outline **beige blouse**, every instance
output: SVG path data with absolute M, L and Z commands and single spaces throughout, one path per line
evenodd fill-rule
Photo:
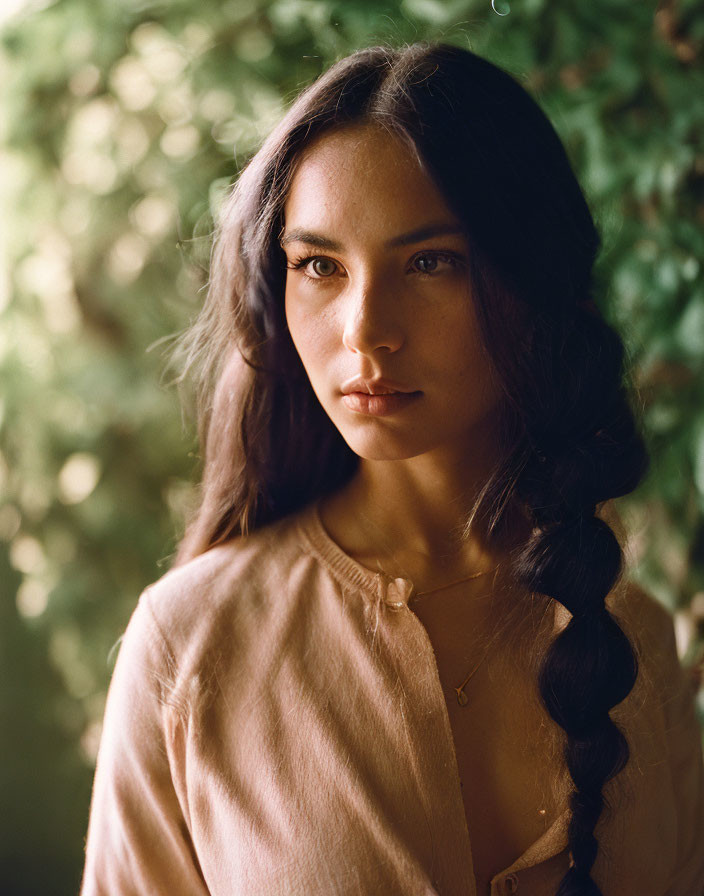
M 213 549 L 166 574 L 143 592 L 123 637 L 109 691 L 93 789 L 81 896 L 206 896 L 478 896 L 451 726 L 434 652 L 425 629 L 407 603 L 408 583 L 368 570 L 346 554 L 327 536 L 315 503 L 302 512 Z M 636 586 L 627 586 L 627 604 L 643 642 L 642 673 L 654 686 L 647 701 L 636 688 L 617 709 L 629 712 L 631 761 L 617 781 L 628 773 L 629 797 L 612 818 L 601 817 L 596 832 L 601 847 L 592 873 L 605 896 L 704 896 L 704 764 L 693 690 L 678 661 L 671 615 Z M 552 896 L 569 865 L 566 808 L 543 835 L 494 878 L 487 893 Z

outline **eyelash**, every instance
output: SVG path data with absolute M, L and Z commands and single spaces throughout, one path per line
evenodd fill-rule
M 304 269 L 311 262 L 318 259 L 324 259 L 332 261 L 337 264 L 334 259 L 330 259 L 326 256 L 308 255 L 294 259 L 285 266 L 291 270 L 301 270 L 306 278 L 317 283 L 332 279 L 334 275 L 330 275 L 325 277 L 319 276 L 310 276 Z M 420 258 L 431 258 L 449 263 L 454 267 L 458 267 L 461 263 L 461 259 L 451 253 L 436 251 L 424 251 L 415 255 L 411 261 L 411 265 Z M 415 273 L 422 277 L 432 277 L 439 275 L 435 272 L 428 272 L 416 271 Z

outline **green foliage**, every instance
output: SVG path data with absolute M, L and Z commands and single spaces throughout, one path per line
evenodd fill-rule
M 701 651 L 704 589 L 704 292 L 700 268 L 704 254 L 704 75 L 694 62 L 704 34 L 696 3 L 662 4 L 657 16 L 649 4 L 496 0 L 494 13 L 490 0 L 214 0 L 158 2 L 147 0 L 60 0 L 35 12 L 19 12 L 5 23 L 0 50 L 0 79 L 4 87 L 0 187 L 6 212 L 2 236 L 9 274 L 0 285 L 0 448 L 0 685 L 2 790 L 9 800 L 0 831 L 0 872 L 6 893 L 75 893 L 80 873 L 92 767 L 115 645 L 141 591 L 169 565 L 197 469 L 193 423 L 182 424 L 177 395 L 163 383 L 162 339 L 188 325 L 201 300 L 214 213 L 223 191 L 297 92 L 336 58 L 364 45 L 438 37 L 470 47 L 507 68 L 533 90 L 565 142 L 605 239 L 598 265 L 599 305 L 625 336 L 653 455 L 653 471 L 639 491 L 619 504 L 631 536 L 627 547 L 635 575 L 678 615 L 678 631 L 690 641 L 689 662 Z

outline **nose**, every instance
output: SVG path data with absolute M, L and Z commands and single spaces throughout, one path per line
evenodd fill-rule
M 392 290 L 387 282 L 386 288 L 380 278 L 373 279 L 367 278 L 356 286 L 350 285 L 347 292 L 344 315 L 343 344 L 354 353 L 370 355 L 381 349 L 390 352 L 398 351 L 402 345 L 404 340 L 402 323 L 398 316 L 398 310 Z

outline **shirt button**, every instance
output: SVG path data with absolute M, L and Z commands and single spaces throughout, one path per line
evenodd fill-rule
M 507 893 L 515 893 L 518 889 L 518 876 L 514 873 L 510 873 L 505 879 Z
M 406 606 L 411 591 L 413 586 L 410 581 L 398 576 L 396 579 L 386 582 L 385 587 L 386 594 L 384 600 L 387 607 L 394 610 L 399 610 Z

